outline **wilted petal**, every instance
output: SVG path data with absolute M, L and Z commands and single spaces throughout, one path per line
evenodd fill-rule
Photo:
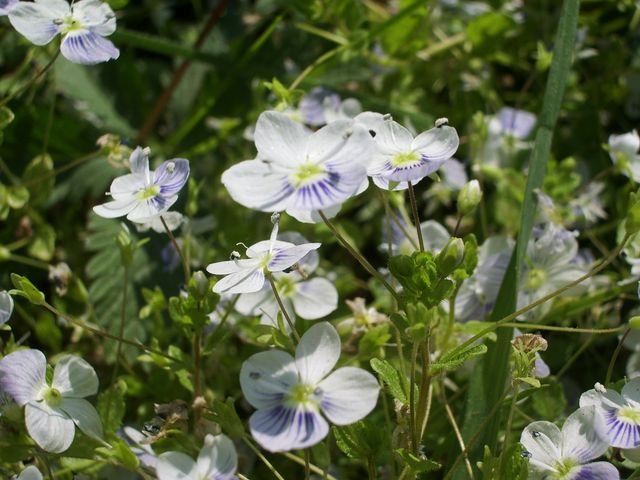
M 208 434 L 205 439 L 204 445 L 199 454 L 197 461 L 197 473 L 203 478 L 217 480 L 227 480 L 232 478 L 237 468 L 237 454 L 233 443 L 226 435 L 219 435 L 215 436 Z
M 116 28 L 116 22 L 115 15 L 108 3 L 100 0 L 80 0 L 73 3 L 73 17 L 84 27 L 93 31 L 102 36 L 108 36 L 115 32 Z
M 307 255 L 311 251 L 318 249 L 321 245 L 320 243 L 308 243 L 306 244 L 298 245 L 287 248 L 277 248 L 273 250 L 273 257 L 270 261 L 267 267 L 269 271 L 274 272 L 282 271 L 292 266 Z
M 61 44 L 61 52 L 65 58 L 75 63 L 86 65 L 92 65 L 114 59 L 119 58 L 119 51 L 111 41 L 92 31 L 88 30 L 73 30 L 65 35 Z
M 11 296 L 8 292 L 4 291 L 0 291 L 0 326 L 7 322 L 10 318 L 12 314 L 14 306 L 13 300 Z
M 254 136 L 259 158 L 278 164 L 292 167 L 304 162 L 305 145 L 310 133 L 299 123 L 294 121 L 284 114 L 279 112 L 272 111 L 262 112 L 258 119 Z
M 66 355 L 59 360 L 55 367 L 52 387 L 56 388 L 64 397 L 81 398 L 93 395 L 98 392 L 98 378 L 95 371 L 91 365 L 82 358 L 72 355 Z
M 53 408 L 43 402 L 31 402 L 26 405 L 25 410 L 25 421 L 27 430 L 29 434 L 33 439 L 43 450 L 53 453 L 61 453 L 68 449 L 73 441 L 75 433 L 75 424 L 60 408 Z
M 296 408 L 279 405 L 271 408 L 258 410 L 250 418 L 250 426 L 251 432 L 256 441 L 265 449 L 272 452 L 286 451 L 294 449 L 302 449 L 316 444 L 326 437 L 329 428 L 327 423 L 317 411 L 302 407 Z
M 603 419 L 594 406 L 580 408 L 568 417 L 563 426 L 562 431 L 562 458 L 572 457 L 578 459 L 581 463 L 585 463 L 602 455 L 607 449 L 609 445 L 606 427 Z
M 364 418 L 375 408 L 380 388 L 378 382 L 372 374 L 360 368 L 348 367 L 343 367 L 332 373 L 317 386 L 321 390 L 320 397 L 320 406 L 323 412 L 332 423 L 339 425 L 348 425 Z
M 279 350 L 272 350 L 255 354 L 242 364 L 240 375 L 240 383 L 242 391 L 247 401 L 256 408 L 270 408 L 280 404 L 291 387 L 298 382 L 298 372 L 293 357 L 287 353 Z
M 291 298 L 296 314 L 302 318 L 308 320 L 313 320 L 325 317 L 337 309 L 338 297 L 338 292 L 332 283 L 323 278 L 315 278 L 308 281 L 301 282 L 295 285 L 295 293 Z
M 311 327 L 302 337 L 296 349 L 296 363 L 300 376 L 302 382 L 311 385 L 317 385 L 333 368 L 339 359 L 341 346 L 340 338 L 334 327 L 329 322 L 321 322 Z
M 9 12 L 9 19 L 13 27 L 30 41 L 36 45 L 44 45 L 50 42 L 60 30 L 60 27 L 54 23 L 69 13 L 69 5 L 63 0 L 58 0 L 51 2 L 40 2 L 36 3 L 26 2 L 20 2 L 13 6 Z
M 562 458 L 561 448 L 562 442 L 562 435 L 558 427 L 551 423 L 546 421 L 537 421 L 530 424 L 524 429 L 521 435 L 520 442 L 531 455 L 529 461 L 531 466 L 544 470 L 548 470 L 552 469 L 556 462 Z
M 170 452 L 166 452 L 158 456 L 158 460 L 156 466 L 156 473 L 159 480 L 192 480 L 195 476 L 197 472 L 196 462 L 184 453 L 171 451 Z
M 63 402 L 60 404 L 59 409 L 65 412 L 73 421 L 84 434 L 103 443 L 103 430 L 100 418 L 95 408 L 86 400 L 79 398 L 64 398 Z
M 164 162 L 155 170 L 154 175 L 153 184 L 157 185 L 161 187 L 160 194 L 163 196 L 172 196 L 177 194 L 183 187 L 187 181 L 190 172 L 189 161 L 185 159 L 173 159 Z
M 41 351 L 32 349 L 22 350 L 11 353 L 0 360 L 0 390 L 11 396 L 18 405 L 22 406 L 38 397 L 40 391 L 46 387 L 45 375 L 46 373 L 46 359 L 44 355 Z

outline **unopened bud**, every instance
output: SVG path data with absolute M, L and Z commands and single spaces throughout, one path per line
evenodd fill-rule
M 464 255 L 464 244 L 461 238 L 452 237 L 436 258 L 436 262 L 439 272 L 442 276 L 446 276 L 453 272 L 462 262 Z
M 473 211 L 480 202 L 482 198 L 482 192 L 478 180 L 474 179 L 465 184 L 458 195 L 458 211 L 461 216 L 467 215 Z
M 633 316 L 635 317 L 630 318 L 628 322 L 628 327 L 633 330 L 640 330 L 640 316 Z
M 196 271 L 192 276 L 193 285 L 200 296 L 205 296 L 208 291 L 209 287 L 209 281 L 204 272 L 200 271 Z

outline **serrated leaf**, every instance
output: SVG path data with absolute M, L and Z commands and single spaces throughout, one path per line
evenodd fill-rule
M 385 385 L 395 400 L 396 399 L 403 404 L 407 404 L 407 400 L 404 387 L 408 388 L 408 383 L 406 380 L 402 380 L 399 372 L 388 361 L 375 358 L 370 361 L 371 368 L 378 374 L 380 379 Z
M 440 464 L 425 457 L 419 457 L 413 454 L 404 448 L 394 450 L 394 452 L 411 470 L 415 474 L 437 470 L 441 468 Z
M 96 407 L 102 421 L 104 429 L 106 433 L 115 433 L 121 427 L 126 408 L 126 404 L 124 398 L 127 388 L 125 381 L 120 380 L 114 384 L 98 396 Z
M 218 400 L 214 400 L 211 410 L 204 415 L 209 419 L 219 424 L 224 432 L 233 438 L 240 438 L 244 436 L 245 432 L 244 424 L 236 412 L 234 403 L 232 398 L 228 398 L 225 402 Z
M 470 358 L 484 354 L 487 350 L 487 346 L 483 344 L 479 345 L 471 346 L 470 347 L 460 352 L 453 355 L 443 355 L 437 362 L 433 362 L 430 366 L 430 373 L 435 374 L 444 371 L 450 371 L 458 368 Z

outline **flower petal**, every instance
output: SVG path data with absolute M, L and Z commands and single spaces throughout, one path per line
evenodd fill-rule
M 583 464 L 602 455 L 607 449 L 609 445 L 606 427 L 603 417 L 598 412 L 595 406 L 581 407 L 568 417 L 563 426 L 562 431 L 562 458 L 573 457 L 577 459 Z
M 25 468 L 15 480 L 43 480 L 43 476 L 36 466 L 31 465 Z
M 259 291 L 265 285 L 265 276 L 262 270 L 256 269 L 247 269 L 241 271 L 229 274 L 220 280 L 214 285 L 213 290 L 214 293 L 225 294 L 248 293 Z
M 61 43 L 61 52 L 64 57 L 75 63 L 86 65 L 92 65 L 114 59 L 118 59 L 120 52 L 111 41 L 90 30 L 73 30 L 65 35 Z
M 78 0 L 72 5 L 73 14 L 73 18 L 77 20 L 83 27 L 89 29 L 102 36 L 108 36 L 115 32 L 116 28 L 116 20 L 115 15 L 108 3 L 100 0 Z
M 271 272 L 277 272 L 282 271 L 292 266 L 307 255 L 311 251 L 318 249 L 321 245 L 320 243 L 308 243 L 286 248 L 277 248 L 273 250 L 273 257 L 266 268 Z
M 112 201 L 92 207 L 94 212 L 101 217 L 106 218 L 117 218 L 126 215 L 134 209 L 138 204 L 138 200 L 134 197 L 129 197 L 126 199 Z
M 4 291 L 0 291 L 0 326 L 7 322 L 10 318 L 12 314 L 14 306 L 14 302 L 11 296 L 8 292 Z
M 334 327 L 329 322 L 321 322 L 311 327 L 302 337 L 296 349 L 296 363 L 300 376 L 302 382 L 311 385 L 317 385 L 333 368 L 339 359 L 341 346 L 340 338 Z
M 317 411 L 301 407 L 296 409 L 282 405 L 278 405 L 271 408 L 258 410 L 250 418 L 250 426 L 251 432 L 256 441 L 265 449 L 271 452 L 285 451 L 305 448 L 316 444 L 326 437 L 329 428 L 327 423 Z
M 355 422 L 367 416 L 376 406 L 380 388 L 376 378 L 370 373 L 360 368 L 350 367 L 344 367 L 338 369 L 318 384 L 318 388 L 322 390 L 320 405 L 323 412 L 331 422 L 337 425 L 347 425 Z
M 95 408 L 86 400 L 79 398 L 64 398 L 59 408 L 67 414 L 84 434 L 94 439 L 103 443 L 103 430 L 100 418 Z
M 566 480 L 620 480 L 620 475 L 618 469 L 608 462 L 595 462 L 584 465 L 577 466 L 572 469 L 566 478 Z
M 256 408 L 270 408 L 280 404 L 291 387 L 298 383 L 298 371 L 293 357 L 288 353 L 278 350 L 265 351 L 253 355 L 242 364 L 240 375 L 240 383 L 242 391 L 247 401 Z
M 622 389 L 621 393 L 625 400 L 630 400 L 632 402 L 640 403 L 640 379 L 633 379 L 624 385 Z
M 217 480 L 227 480 L 232 478 L 237 468 L 238 461 L 235 447 L 232 441 L 225 435 L 219 435 L 215 436 L 208 434 L 205 439 L 204 445 L 199 454 L 197 461 L 197 471 L 201 478 L 205 478 Z
M 451 158 L 455 153 L 459 146 L 459 138 L 456 129 L 447 125 L 443 125 L 431 129 L 418 135 L 412 142 L 412 150 L 416 151 L 421 154 L 423 161 L 432 162 L 442 162 Z
M 167 210 L 177 201 L 178 197 L 177 195 L 170 197 L 164 197 L 159 195 L 150 199 L 142 201 L 138 201 L 134 208 L 127 214 L 127 219 L 137 223 L 144 223 L 150 218 L 163 213 Z
M 258 153 L 258 157 L 277 164 L 289 166 L 296 166 L 304 161 L 305 145 L 309 136 L 309 132 L 299 123 L 294 121 L 286 115 L 282 113 L 273 111 L 262 112 L 258 119 L 254 136 L 256 146 Z
M 149 162 L 150 149 L 137 146 L 132 152 L 129 159 L 130 168 L 133 174 L 141 175 L 141 178 L 146 180 L 146 183 L 150 183 L 151 179 L 150 177 Z
M 0 0 L 0 16 L 8 15 L 9 11 L 17 4 L 18 0 Z
M 263 211 L 281 211 L 285 209 L 294 190 L 289 180 L 287 172 L 278 170 L 271 165 L 261 160 L 247 160 L 232 166 L 223 173 L 221 180 L 234 201 L 248 208 Z
M 160 195 L 165 196 L 172 196 L 177 194 L 183 187 L 187 181 L 190 173 L 189 161 L 185 159 L 173 159 L 164 162 L 155 170 L 154 175 L 153 184 L 157 185 L 161 187 Z
M 508 134 L 520 139 L 525 139 L 531 132 L 536 122 L 536 115 L 533 113 L 508 107 L 505 107 L 500 109 L 497 115 L 504 133 Z
M 35 45 L 44 45 L 50 42 L 60 31 L 60 27 L 53 20 L 58 20 L 69 13 L 69 5 L 65 2 L 61 1 L 59 2 L 40 2 L 36 3 L 26 2 L 19 2 L 10 10 L 8 15 L 10 23 L 17 31 Z M 60 3 L 66 4 L 61 8 Z
M 115 200 L 126 199 L 136 195 L 148 186 L 148 182 L 146 174 L 142 173 L 132 173 L 117 177 L 112 181 L 109 193 Z
M 636 155 L 640 149 L 640 137 L 637 131 L 635 130 L 624 134 L 616 135 L 609 135 L 608 144 L 611 152 L 610 154 L 613 161 L 617 164 L 617 158 L 615 153 L 622 153 L 630 159 Z
M 308 281 L 301 282 L 295 285 L 295 293 L 291 298 L 296 314 L 302 318 L 308 320 L 313 320 L 325 317 L 337 309 L 338 297 L 338 292 L 332 283 L 323 278 L 315 278 Z
M 40 391 L 46 387 L 45 375 L 46 373 L 46 359 L 44 355 L 41 351 L 32 349 L 22 350 L 11 353 L 0 360 L 0 390 L 11 396 L 18 405 L 22 406 L 37 398 Z
M 315 132 L 308 138 L 305 159 L 316 164 L 323 164 L 328 162 L 332 164 L 339 163 L 359 163 L 363 168 L 369 163 L 374 143 L 371 136 L 364 128 L 350 120 L 337 120 L 327 125 Z
M 244 293 L 239 296 L 234 307 L 241 315 L 249 316 L 258 315 L 260 306 L 273 296 L 273 294 L 270 287 L 266 285 L 259 292 Z
M 538 469 L 547 470 L 552 469 L 556 462 L 561 459 L 561 454 L 562 434 L 558 427 L 550 422 L 544 421 L 537 421 L 530 424 L 524 429 L 521 435 L 520 442 L 531 455 L 529 461 L 531 466 Z
M 181 452 L 170 451 L 159 455 L 156 467 L 156 473 L 159 480 L 191 480 L 196 477 L 197 469 L 196 463 L 192 458 Z
M 374 138 L 381 152 L 385 154 L 394 154 L 411 150 L 411 145 L 413 140 L 413 136 L 409 130 L 393 120 L 386 120 L 378 130 L 377 134 Z
M 206 268 L 207 272 L 217 275 L 224 275 L 252 269 L 257 267 L 258 263 L 255 259 L 240 259 L 238 260 L 234 260 L 211 263 Z
M 73 441 L 75 434 L 75 424 L 62 410 L 48 406 L 45 402 L 29 402 L 25 408 L 25 420 L 27 431 L 32 438 L 43 450 L 53 453 L 61 453 L 68 449 Z
M 63 397 L 81 398 L 97 394 L 99 382 L 95 371 L 91 365 L 83 359 L 77 356 L 71 355 L 64 355 L 55 366 L 52 387 L 57 388 Z
M 302 223 L 319 223 L 323 222 L 318 210 L 308 210 L 291 208 L 287 208 L 286 213 Z M 341 208 L 341 205 L 335 205 L 322 210 L 323 214 L 329 219 L 334 218 L 339 212 Z

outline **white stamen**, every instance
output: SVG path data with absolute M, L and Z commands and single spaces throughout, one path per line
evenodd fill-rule
M 172 162 L 168 162 L 166 167 L 168 172 L 171 173 L 173 173 L 175 170 L 175 163 L 171 161 Z
M 596 382 L 594 386 L 594 389 L 599 393 L 604 394 L 608 391 L 607 390 L 601 383 L 597 382 Z
M 435 122 L 435 127 L 438 128 L 439 128 L 444 125 L 448 125 L 449 122 L 448 119 L 449 118 L 444 117 L 437 119 Z

